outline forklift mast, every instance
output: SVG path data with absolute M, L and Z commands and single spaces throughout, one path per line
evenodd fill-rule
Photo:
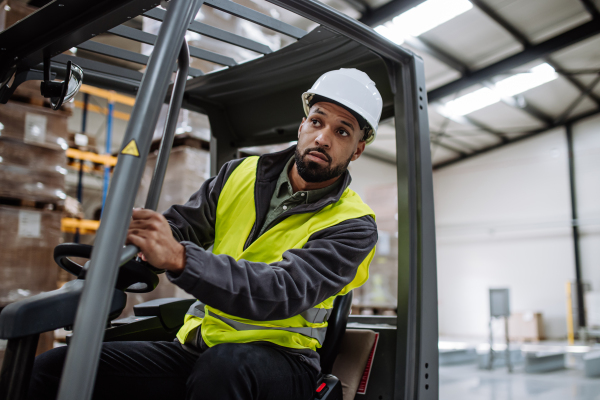
M 181 107 L 208 115 L 211 127 L 211 174 L 215 175 L 223 164 L 237 156 L 239 148 L 296 141 L 298 123 L 303 116 L 299 97 L 322 73 L 339 68 L 357 68 L 367 73 L 375 82 L 383 97 L 382 120 L 395 117 L 398 197 L 398 303 L 394 341 L 378 352 L 391 353 L 389 397 L 398 400 L 437 400 L 439 391 L 438 356 L 437 280 L 432 171 L 424 68 L 422 59 L 378 34 L 372 29 L 316 0 L 265 0 L 319 24 L 310 33 L 228 0 L 170 0 L 165 11 L 156 0 L 54 0 L 0 34 L 0 103 L 6 103 L 18 85 L 28 80 L 48 81 L 49 77 L 68 78 L 67 65 L 74 64 L 82 68 L 86 84 L 136 95 L 136 100 L 120 150 L 77 313 L 59 393 L 59 400 L 87 400 L 91 397 L 105 327 L 119 267 L 134 257 L 138 251 L 134 246 L 123 247 L 137 189 L 140 183 L 161 106 L 169 97 L 172 73 L 188 30 L 261 54 L 260 58 L 241 64 L 229 57 L 195 47 L 189 47 L 189 56 L 229 67 L 208 74 L 191 67 L 186 70 L 188 77 Z M 295 39 L 294 43 L 275 52 L 263 44 L 194 20 L 201 7 L 211 7 Z M 89 40 L 105 32 L 155 46 L 150 57 Z M 73 47 L 147 66 L 145 73 L 63 53 Z M 123 25 L 139 14 L 162 22 L 158 35 L 154 35 Z M 252 118 L 259 109 L 270 109 L 270 118 Z M 139 153 L 124 151 L 133 141 Z

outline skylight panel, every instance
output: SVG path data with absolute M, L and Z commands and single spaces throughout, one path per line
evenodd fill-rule
M 411 36 L 416 37 L 444 23 L 469 10 L 473 7 L 469 0 L 428 0 L 423 3 L 397 16 L 391 21 L 377 27 L 375 29 L 378 33 L 397 44 L 402 44 L 407 36 Z
M 463 116 L 498 102 L 504 97 L 511 97 L 519 94 L 549 82 L 555 80 L 558 76 L 553 67 L 546 63 L 543 63 L 533 68 L 528 72 L 516 74 L 497 82 L 493 88 L 483 88 L 448 102 L 441 109 L 442 114 L 450 118 L 454 117 Z

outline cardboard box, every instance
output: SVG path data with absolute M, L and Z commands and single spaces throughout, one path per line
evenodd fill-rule
M 543 320 L 541 313 L 513 313 L 509 318 L 508 325 L 509 323 L 509 339 L 513 341 L 539 341 L 544 339 Z
M 14 198 L 33 202 L 52 203 L 50 204 L 62 205 L 66 196 L 65 191 L 65 174 L 56 170 L 50 171 L 36 170 L 20 166 L 8 165 L 0 164 L 0 197 Z
M 56 285 L 59 268 L 54 261 L 53 256 L 54 248 L 62 242 L 61 222 L 62 212 L 46 211 L 30 208 L 25 208 L 0 205 L 0 243 L 2 243 L 2 257 L 0 257 L 0 307 L 18 300 L 44 292 L 56 289 Z
M 0 156 L 2 160 L 2 164 L 6 165 L 21 166 L 33 169 L 49 171 L 62 171 L 66 166 L 67 159 L 65 150 L 58 146 L 29 144 L 16 139 L 4 137 L 0 137 Z
M 188 201 L 191 195 L 199 189 L 206 179 L 208 179 L 210 171 L 210 165 L 209 152 L 205 150 L 184 146 L 173 148 L 171 153 L 161 193 L 157 211 L 164 212 L 173 204 L 183 204 Z M 144 173 L 136 199 L 135 205 L 138 207 L 143 207 L 145 203 L 147 196 L 157 158 L 157 152 L 149 155 Z
M 27 5 L 23 2 L 18 1 L 14 0 L 5 0 L 0 2 L 0 31 L 2 31 L 13 25 L 30 14 L 36 11 L 38 9 Z
M 14 101 L 10 101 L 0 107 L 0 136 L 17 139 L 26 143 L 43 145 L 47 144 L 61 147 L 66 149 L 68 133 L 67 130 L 67 119 L 70 113 L 41 106 Z

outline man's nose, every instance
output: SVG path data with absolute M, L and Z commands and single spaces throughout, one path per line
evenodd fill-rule
M 326 127 L 322 129 L 321 129 L 315 139 L 315 143 L 323 147 L 330 148 L 332 139 L 333 138 L 334 132 L 330 129 Z

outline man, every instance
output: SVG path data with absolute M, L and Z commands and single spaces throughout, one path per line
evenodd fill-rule
M 112 342 L 103 345 L 94 394 L 96 398 L 131 399 L 312 399 L 320 369 L 317 349 L 322 345 L 328 317 L 336 296 L 345 294 L 366 282 L 377 236 L 373 211 L 350 189 L 349 163 L 359 158 L 367 144 L 374 139 L 382 108 L 381 96 L 367 75 L 355 69 L 342 69 L 324 74 L 302 98 L 306 115 L 298 129 L 298 144 L 281 152 L 231 161 L 224 166 L 217 176 L 206 181 L 185 205 L 174 205 L 163 215 L 147 210 L 134 210 L 126 242 L 139 246 L 145 260 L 157 268 L 165 269 L 170 280 L 199 300 L 190 309 L 175 342 Z M 43 354 L 36 361 L 30 393 L 32 399 L 55 398 L 65 353 L 63 348 Z

